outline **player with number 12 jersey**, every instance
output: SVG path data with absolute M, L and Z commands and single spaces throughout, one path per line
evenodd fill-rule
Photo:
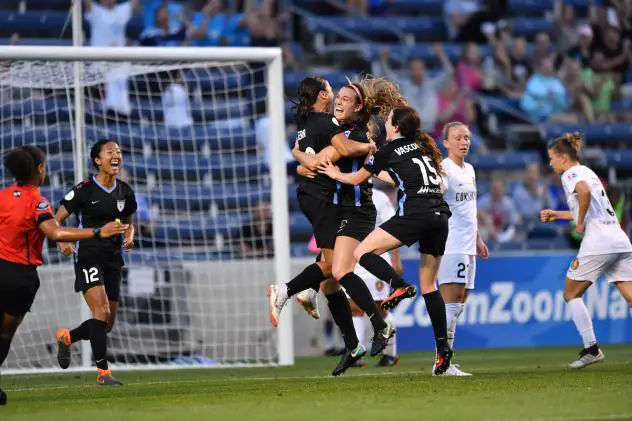
M 446 174 L 443 178 L 444 199 L 448 204 L 452 213 L 449 223 L 449 231 L 445 251 L 438 274 L 439 289 L 445 302 L 448 339 L 450 346 L 453 350 L 457 320 L 462 313 L 470 290 L 475 287 L 476 265 L 477 254 L 485 260 L 488 256 L 488 249 L 478 234 L 477 215 L 477 193 L 475 171 L 471 164 L 465 162 L 465 158 L 469 152 L 471 133 L 468 127 L 460 122 L 452 122 L 445 125 L 443 131 L 444 145 L 448 151 L 448 157 L 442 161 L 442 166 Z M 462 371 L 452 363 L 444 375 L 451 376 L 467 376 L 472 375 Z

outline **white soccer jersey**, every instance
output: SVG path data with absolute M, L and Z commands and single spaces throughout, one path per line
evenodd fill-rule
M 449 232 L 444 254 L 461 254 L 476 255 L 477 223 L 477 195 L 475 173 L 472 165 L 466 162 L 462 168 L 447 157 L 441 164 L 445 172 L 444 181 L 448 185 L 443 195 L 452 213 L 449 223 Z
M 561 175 L 562 182 L 567 198 L 568 205 L 575 221 L 577 222 L 579 208 L 579 204 L 575 187 L 581 180 L 587 183 L 591 191 L 591 201 L 585 219 L 585 233 L 579 250 L 578 257 L 593 255 L 602 255 L 606 254 L 632 252 L 632 244 L 620 225 L 602 183 L 595 173 L 587 167 L 582 165 L 577 165 L 570 168 Z
M 376 222 L 376 226 L 380 225 L 392 218 L 396 214 L 395 209 L 387 194 L 382 191 L 373 188 L 372 199 L 377 211 Z

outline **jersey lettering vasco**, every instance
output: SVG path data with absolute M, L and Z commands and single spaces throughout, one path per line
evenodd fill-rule
M 336 191 L 333 203 L 345 206 L 352 206 L 357 207 L 366 206 L 373 207 L 372 194 L 372 180 L 370 179 L 360 185 L 356 186 L 336 182 Z M 367 156 L 361 156 L 359 157 L 343 157 L 335 164 L 340 168 L 341 172 L 346 173 L 354 172 L 362 168 Z M 344 132 L 348 139 L 363 143 L 368 143 L 369 139 L 367 135 L 368 127 L 359 127 L 357 128 L 343 125 Z
M 364 168 L 373 174 L 377 174 L 386 169 L 395 182 L 398 188 L 398 215 L 402 216 L 410 213 L 441 212 L 450 213 L 449 209 L 443 198 L 441 190 L 442 179 L 430 156 L 423 155 L 419 147 L 413 140 L 401 137 L 393 140 L 380 149 L 376 154 L 367 161 Z
M 306 119 L 298 124 L 297 133 L 297 139 L 300 151 L 311 154 L 317 154 L 323 149 L 330 145 L 332 137 L 345 131 L 336 118 L 331 113 L 323 113 L 311 112 Z M 298 190 L 328 202 L 333 203 L 336 187 L 335 181 L 323 174 L 317 174 L 314 178 L 310 178 L 299 176 L 299 183 Z
M 585 219 L 585 233 L 579 250 L 578 257 L 616 253 L 632 252 L 632 246 L 629 239 L 621 227 L 604 188 L 598 176 L 588 167 L 581 165 L 576 165 L 565 171 L 562 175 L 562 182 L 567 198 L 569 208 L 576 222 L 579 214 L 579 205 L 578 196 L 575 190 L 577 183 L 586 182 L 591 191 L 591 201 Z
M 132 215 L 137 209 L 135 194 L 128 184 L 117 179 L 113 187 L 108 189 L 100 184 L 95 177 L 91 177 L 76 185 L 60 202 L 70 214 L 76 214 L 80 222 L 80 226 L 86 228 L 98 228 L 118 218 L 122 220 Z M 116 236 L 109 238 L 96 238 L 80 241 L 77 246 L 75 260 L 79 263 L 104 265 L 108 263 L 114 267 L 123 265 L 121 253 L 122 236 Z
M 459 254 L 476 255 L 476 241 L 478 229 L 477 222 L 477 192 L 474 168 L 469 163 L 465 163 L 463 168 L 450 159 L 446 157 L 441 164 L 446 174 L 444 180 L 447 188 L 443 194 L 453 216 L 449 219 L 449 233 L 446 245 L 445 254 Z
M 16 184 L 0 191 L 0 259 L 11 262 L 28 266 L 37 266 L 42 264 L 42 250 L 45 234 L 38 228 L 41 223 L 54 218 L 51 205 L 46 198 L 42 197 L 38 188 L 28 184 L 20 185 Z

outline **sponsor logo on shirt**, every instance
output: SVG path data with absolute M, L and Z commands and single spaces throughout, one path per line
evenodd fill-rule
M 36 207 L 36 209 L 41 211 L 46 210 L 50 208 L 50 206 L 47 202 L 43 201 L 41 203 L 40 201 Z
M 12 193 L 14 197 L 19 198 L 21 196 L 21 192 L 19 191 L 13 191 L 13 193 Z
M 74 190 L 72 190 L 63 198 L 68 201 L 69 201 L 73 199 L 74 197 Z

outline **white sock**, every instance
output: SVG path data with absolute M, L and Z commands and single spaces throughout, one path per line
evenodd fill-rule
M 576 298 L 569 301 L 568 304 L 571 309 L 572 318 L 575 324 L 577 330 L 581 336 L 585 349 L 597 343 L 590 314 L 582 298 Z
M 355 316 L 352 318 L 354 327 L 360 344 L 365 345 L 365 323 L 364 316 L 360 316 L 360 317 Z
M 397 357 L 397 347 L 396 340 L 397 336 L 393 335 L 389 341 L 386 347 L 383 352 L 384 355 L 392 357 Z M 388 312 L 384 320 L 395 329 L 394 315 L 390 312 Z
M 463 311 L 464 304 L 460 303 L 446 303 L 445 306 L 446 311 L 447 333 L 447 340 L 450 348 L 454 349 L 454 344 L 455 334 L 457 323 L 458 318 Z

